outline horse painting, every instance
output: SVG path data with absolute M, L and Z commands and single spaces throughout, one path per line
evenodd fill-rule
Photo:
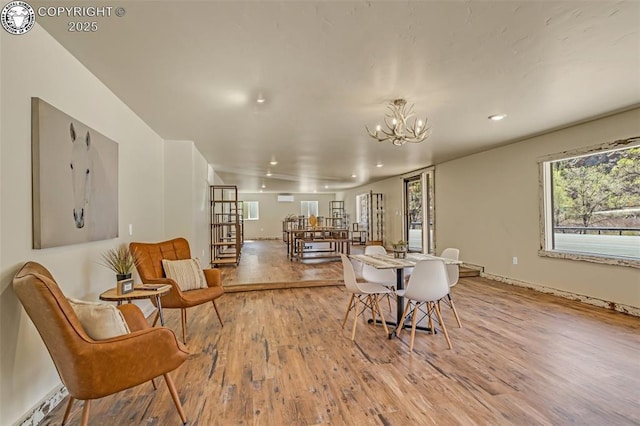
M 33 227 L 33 247 L 38 249 L 116 238 L 119 232 L 118 217 L 118 144 L 100 133 L 38 98 L 32 99 Z
M 89 209 L 89 200 L 91 189 L 91 158 L 90 153 L 91 143 L 90 134 L 87 130 L 86 137 L 82 140 L 77 141 L 76 132 L 72 122 L 70 125 L 70 135 L 72 144 L 72 152 L 70 166 L 74 201 L 73 206 L 73 216 L 76 228 L 83 228 L 85 223 L 85 214 L 88 207 Z

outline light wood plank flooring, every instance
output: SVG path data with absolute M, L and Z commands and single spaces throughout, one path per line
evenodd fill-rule
M 409 332 L 403 332 L 400 338 L 388 340 L 381 327 L 359 320 L 355 343 L 350 340 L 350 327 L 340 328 L 349 295 L 342 286 L 227 293 L 217 303 L 226 326 L 221 328 L 210 304 L 189 310 L 188 346 L 193 356 L 172 374 L 191 425 L 432 425 L 640 425 L 640 319 L 635 317 L 480 278 L 463 278 L 452 292 L 464 328 L 458 328 L 451 311 L 443 305 L 443 313 L 454 348 L 448 351 L 443 334 L 418 333 L 413 354 L 408 351 Z M 161 381 L 157 391 L 148 383 L 92 403 L 90 425 L 160 425 L 181 424 L 165 385 Z M 41 422 L 45 425 L 60 424 L 66 400 Z M 180 319 L 178 311 L 166 310 L 167 326 L 179 331 Z M 69 424 L 79 424 L 82 404 L 76 403 Z
M 233 291 L 248 289 L 286 288 L 294 286 L 335 285 L 342 284 L 342 267 L 340 261 L 312 260 L 307 260 L 303 262 L 287 260 L 287 246 L 280 240 L 258 240 L 254 241 L 246 241 L 242 248 L 239 267 L 227 266 L 221 267 L 223 283 L 226 289 Z M 357 252 L 363 252 L 363 246 L 353 246 L 352 251 Z

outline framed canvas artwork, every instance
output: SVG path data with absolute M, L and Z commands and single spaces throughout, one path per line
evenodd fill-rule
M 118 144 L 86 125 L 61 111 L 39 98 L 32 98 L 32 172 L 33 248 L 40 249 L 114 238 L 118 237 Z

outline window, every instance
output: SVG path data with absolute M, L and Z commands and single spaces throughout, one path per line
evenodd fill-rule
M 356 195 L 356 222 L 362 224 L 367 224 L 367 193 L 364 194 Z
M 616 142 L 558 158 L 550 158 L 540 162 L 542 187 L 542 237 L 540 255 L 640 267 L 640 137 Z
M 308 217 L 311 215 L 318 216 L 318 201 L 301 201 L 301 215 L 304 216 Z
M 259 201 L 244 201 L 243 204 L 244 205 L 243 212 L 243 218 L 246 220 L 259 220 Z

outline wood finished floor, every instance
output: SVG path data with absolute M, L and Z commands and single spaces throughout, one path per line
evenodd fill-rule
M 350 327 L 340 328 L 349 295 L 342 286 L 227 293 L 217 303 L 226 326 L 221 328 L 210 305 L 189 309 L 188 346 L 193 355 L 172 374 L 190 425 L 409 425 L 640 425 L 640 319 L 584 304 L 480 278 L 463 278 L 452 292 L 464 327 L 459 329 L 449 308 L 442 309 L 454 349 L 448 350 L 443 335 L 417 334 L 413 353 L 408 352 L 409 333 L 405 331 L 399 339 L 388 340 L 381 327 L 359 321 L 355 343 L 350 340 Z M 176 425 L 181 423 L 162 378 L 156 392 L 148 383 L 92 403 L 90 425 Z M 65 399 L 41 424 L 60 424 L 66 403 Z M 166 310 L 167 326 L 179 331 L 179 312 Z M 76 403 L 69 424 L 79 424 L 82 404 Z
M 223 286 L 230 288 L 241 285 L 250 285 L 255 288 L 260 288 L 261 284 L 266 288 L 273 288 L 274 284 L 296 283 L 301 282 L 322 284 L 326 285 L 342 283 L 342 269 L 340 261 L 319 261 L 309 260 L 302 262 L 287 260 L 287 246 L 280 240 L 256 240 L 244 242 L 242 249 L 239 266 L 221 266 Z M 353 246 L 352 251 L 357 252 L 363 252 L 363 246 Z

